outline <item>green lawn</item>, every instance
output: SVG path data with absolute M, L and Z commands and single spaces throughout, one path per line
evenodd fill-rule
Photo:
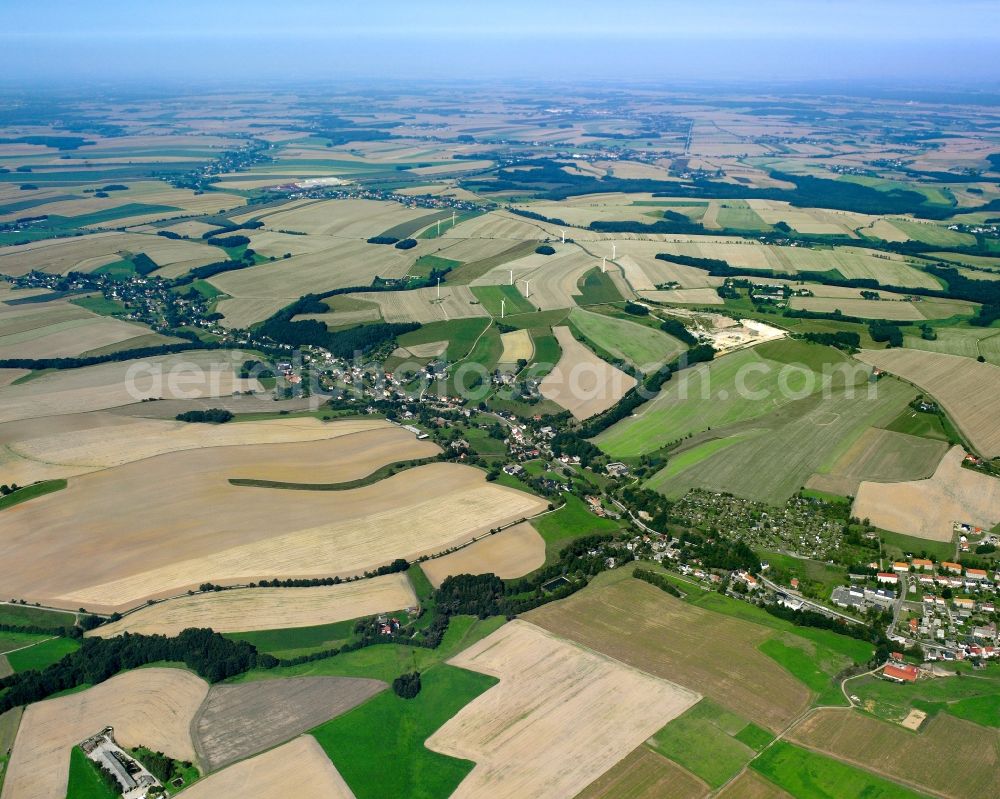
M 102 778 L 96 765 L 90 761 L 78 746 L 74 746 L 71 752 L 67 799 L 120 799 L 121 794 L 109 788 Z
M 12 669 L 16 672 L 31 670 L 41 670 L 80 648 L 80 643 L 73 639 L 58 637 L 43 642 L 25 649 L 8 653 L 6 657 Z
M 414 699 L 401 699 L 390 690 L 384 691 L 359 707 L 313 730 L 313 734 L 344 778 L 358 799 L 373 799 L 390 796 L 418 799 L 442 799 L 449 796 L 475 764 L 427 750 L 424 741 L 472 700 L 497 683 L 496 678 L 439 663 L 421 674 L 422 689 Z
M 652 749 L 677 763 L 705 781 L 711 788 L 718 788 L 730 779 L 754 757 L 756 749 L 737 739 L 737 735 L 750 725 L 746 720 L 720 707 L 707 699 L 703 699 L 685 713 L 671 721 L 647 742 Z
M 52 637 L 46 634 L 27 633 L 17 632 L 4 632 L 0 631 L 0 654 L 1 654 L 42 642 Z
M 852 766 L 779 740 L 750 763 L 752 768 L 798 799 L 842 799 L 846 797 L 857 797 L 865 799 L 918 799 L 924 796 L 898 784 Z
M 574 539 L 588 535 L 614 532 L 622 526 L 615 520 L 599 517 L 591 513 L 584 502 L 572 494 L 564 494 L 566 504 L 558 510 L 533 520 L 532 524 L 546 542 L 546 562 L 552 562 L 564 546 Z
M 504 311 L 506 315 L 533 313 L 537 311 L 536 307 L 521 294 L 517 286 L 503 285 L 495 286 L 472 286 L 472 292 L 480 301 L 483 307 L 493 316 L 499 319 L 501 315 L 501 299 L 505 305 Z
M 40 482 L 21 488 L 5 496 L 0 497 L 0 510 L 5 509 L 44 495 L 65 489 L 68 481 L 64 479 L 54 479 Z
M 646 372 L 653 371 L 660 366 L 673 360 L 686 350 L 686 346 L 679 340 L 655 328 L 610 316 L 576 308 L 571 311 L 569 318 L 582 335 L 616 358 L 626 361 Z
M 717 221 L 720 226 L 727 229 L 752 231 L 757 232 L 770 230 L 771 226 L 764 221 L 745 201 L 735 200 L 722 200 L 720 206 Z

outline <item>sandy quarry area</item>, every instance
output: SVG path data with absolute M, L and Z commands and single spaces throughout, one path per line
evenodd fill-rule
M 964 450 L 956 445 L 945 455 L 930 479 L 895 483 L 861 482 L 851 514 L 859 518 L 867 518 L 878 527 L 930 540 L 951 541 L 954 523 L 966 523 L 990 529 L 1000 521 L 1000 480 L 962 468 Z
M 569 328 L 564 326 L 557 326 L 552 329 L 563 352 L 554 369 L 545 377 L 540 385 L 542 395 L 570 411 L 574 417 L 581 420 L 602 412 L 614 405 L 629 389 L 636 385 L 635 378 L 610 365 L 598 357 L 589 349 L 574 338 Z
M 8 508 L 0 518 L 0 531 L 8 557 L 0 560 L 0 582 L 11 595 L 49 604 L 97 611 L 129 608 L 148 598 L 167 596 L 208 581 L 222 584 L 280 577 L 352 575 L 399 558 L 415 559 L 468 541 L 494 527 L 532 516 L 546 507 L 543 499 L 486 481 L 482 471 L 452 463 L 434 463 L 407 470 L 372 485 L 341 491 L 307 491 L 230 485 L 231 477 L 332 483 L 359 478 L 402 455 L 396 443 L 373 449 L 363 438 L 378 432 L 327 441 L 182 451 L 73 478 L 66 489 Z
M 545 542 L 530 523 L 522 523 L 480 540 L 453 553 L 423 562 L 420 566 L 434 587 L 438 587 L 445 578 L 452 575 L 493 573 L 504 579 L 509 579 L 521 577 L 542 566 L 545 559 Z
M 448 661 L 453 665 L 497 676 L 501 682 L 474 700 L 429 738 L 426 745 L 432 750 L 475 761 L 475 767 L 452 795 L 456 799 L 471 797 L 488 799 L 574 796 L 657 731 L 700 699 L 698 694 L 562 640 L 534 625 L 516 619 Z
M 215 799 L 244 796 L 261 799 L 354 799 L 354 795 L 315 739 L 306 734 L 283 745 L 255 757 L 237 763 L 196 783 L 182 794 L 187 799 Z
M 359 434 L 378 449 L 385 444 L 399 447 L 400 457 L 410 457 L 406 452 L 433 454 L 434 449 L 415 443 L 411 434 L 380 419 L 360 419 L 326 422 L 313 418 L 282 418 L 217 425 L 193 424 L 169 420 L 130 418 L 97 413 L 76 415 L 78 419 L 59 418 L 65 424 L 53 430 L 28 423 L 12 423 L 17 426 L 0 431 L 0 466 L 6 479 L 24 485 L 44 479 L 64 478 L 134 462 L 172 452 L 205 448 L 321 441 Z
M 187 671 L 170 668 L 150 668 L 126 672 L 87 690 L 29 705 L 23 716 L 3 786 L 2 799 L 64 799 L 67 791 L 70 753 L 73 746 L 107 726 L 114 727 L 116 739 L 125 747 L 141 745 L 164 752 L 177 759 L 195 760 L 195 753 L 189 731 L 191 721 L 208 692 L 208 684 Z
M 244 632 L 325 624 L 398 610 L 417 605 L 417 599 L 405 573 L 397 573 L 338 585 L 307 588 L 273 588 L 241 589 L 184 596 L 142 608 L 118 621 L 100 627 L 88 634 L 110 637 L 127 631 L 133 633 L 175 635 L 189 627 L 210 627 L 219 632 Z

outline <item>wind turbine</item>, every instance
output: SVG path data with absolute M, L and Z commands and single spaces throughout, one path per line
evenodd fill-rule
M 437 279 L 437 298 L 440 299 L 441 297 L 440 287 L 441 283 L 441 279 L 439 276 Z
M 501 318 L 502 320 L 505 316 L 505 301 L 502 297 L 501 300 Z
M 530 281 L 526 279 L 525 282 L 525 296 L 526 298 L 530 296 Z
M 606 273 L 606 257 L 602 257 L 602 273 Z
M 562 228 L 560 231 L 561 235 L 561 240 L 564 244 L 566 240 L 565 236 L 565 232 Z
M 437 236 L 440 236 L 440 227 L 441 219 L 437 220 Z
M 613 261 L 616 257 L 616 244 L 612 242 L 612 259 Z
M 452 217 L 452 227 L 454 227 L 456 222 L 456 214 L 455 210 L 453 210 Z
M 514 275 L 513 270 L 509 270 L 510 272 L 510 285 L 513 286 L 514 284 Z

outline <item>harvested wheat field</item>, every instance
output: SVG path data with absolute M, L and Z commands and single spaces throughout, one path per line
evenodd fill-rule
M 620 799 L 625 796 L 631 799 L 661 799 L 666 796 L 675 799 L 700 799 L 711 793 L 708 785 L 670 760 L 644 746 L 640 746 L 612 768 L 589 785 L 585 790 L 578 794 L 575 799 Z
M 290 210 L 282 209 L 262 217 L 266 228 L 273 230 L 290 230 L 302 233 L 365 239 L 369 237 L 376 236 L 395 226 L 428 215 L 428 210 L 419 208 L 408 208 L 395 202 L 358 199 L 335 199 L 306 203 Z
M 620 571 L 602 573 L 586 588 L 572 596 L 528 612 L 523 618 L 585 646 L 655 675 L 670 679 L 701 693 L 729 709 L 772 730 L 779 730 L 809 705 L 809 691 L 801 682 L 755 648 L 772 633 L 769 629 L 688 604 Z
M 245 329 L 258 322 L 265 320 L 282 308 L 290 304 L 291 300 L 286 297 L 226 297 L 217 301 L 216 310 L 224 316 L 219 322 L 224 327 L 230 329 Z
M 576 340 L 567 326 L 559 326 L 552 329 L 561 347 L 562 354 L 554 369 L 544 378 L 540 386 L 542 395 L 570 411 L 574 417 L 581 420 L 602 412 L 614 405 L 637 382 L 634 378 L 599 358 L 588 348 Z
M 526 361 L 530 360 L 534 353 L 534 347 L 530 333 L 527 329 L 523 329 L 501 334 L 503 352 L 499 362 L 513 364 L 522 359 Z
M 219 799 L 223 797 L 249 797 L 259 799 L 355 799 L 353 794 L 315 739 L 307 735 L 303 735 L 275 749 L 235 764 L 196 783 L 184 792 L 185 799 Z
M 928 788 L 945 796 L 961 799 L 997 795 L 997 774 L 1000 770 L 1000 731 L 983 727 L 940 712 L 926 724 L 922 732 L 915 734 L 895 724 L 870 717 L 856 710 L 819 710 L 790 733 L 790 739 L 844 761 L 905 782 Z
M 641 293 L 642 298 L 656 302 L 671 304 L 718 305 L 725 304 L 714 288 L 692 288 L 684 289 L 647 291 Z
M 260 384 L 254 379 L 246 380 L 237 378 L 234 369 L 244 359 L 244 353 L 238 351 L 222 352 L 192 351 L 159 357 L 155 362 L 141 359 L 58 371 L 43 375 L 29 382 L 0 388 L 0 422 L 100 410 L 136 403 L 148 398 L 172 398 L 185 399 L 229 396 L 238 391 L 262 391 Z
M 377 446 L 383 441 L 399 445 L 401 453 L 414 452 L 433 454 L 434 450 L 421 444 L 415 446 L 412 434 L 379 419 L 360 419 L 326 422 L 313 418 L 284 418 L 219 425 L 193 424 L 170 420 L 132 418 L 96 413 L 74 415 L 81 424 L 92 422 L 93 426 L 74 429 L 39 430 L 27 423 L 11 423 L 11 432 L 0 429 L 0 443 L 7 444 L 0 452 L 0 467 L 9 479 L 22 485 L 40 480 L 72 476 L 121 465 L 172 452 L 196 449 L 328 440 L 356 434 L 367 434 L 366 440 Z M 69 417 L 59 417 L 59 421 L 69 421 Z
M 893 482 L 924 479 L 931 477 L 948 449 L 946 442 L 875 428 L 867 428 L 837 460 L 827 473 L 815 474 L 807 482 L 806 487 L 847 496 L 854 496 L 862 481 L 884 482 Z
M 859 518 L 868 518 L 878 527 L 930 540 L 949 541 L 953 538 L 953 525 L 959 522 L 989 528 L 1000 522 L 1000 480 L 963 468 L 964 450 L 956 445 L 945 455 L 930 479 L 891 483 L 861 482 L 851 513 Z
M 545 559 L 545 542 L 529 522 L 514 526 L 482 539 L 453 553 L 421 563 L 422 569 L 434 587 L 438 587 L 446 577 L 453 575 L 493 573 L 504 579 L 509 579 L 521 577 L 541 567 Z
M 301 677 L 286 679 L 264 680 L 238 684 L 212 686 L 191 727 L 199 762 L 210 772 L 265 751 L 350 710 L 386 688 L 386 684 L 378 680 L 347 677 Z
M 697 694 L 565 641 L 529 623 L 516 619 L 448 661 L 453 665 L 499 677 L 500 683 L 471 702 L 426 741 L 427 748 L 477 763 L 451 796 L 485 798 L 575 796 L 670 720 L 699 700 Z
M 71 748 L 82 740 L 108 726 L 114 727 L 116 739 L 125 747 L 141 745 L 164 752 L 177 759 L 196 760 L 190 734 L 190 724 L 208 692 L 208 684 L 186 670 L 170 668 L 148 668 L 123 673 L 84 691 L 30 705 L 23 715 L 2 792 L 2 799 L 62 799 L 66 796 Z
M 886 350 L 863 350 L 857 357 L 864 362 L 891 373 L 927 392 L 940 402 L 951 418 L 982 456 L 990 458 L 1000 456 L 1000 390 L 1000 367 L 959 356 L 925 351 L 893 348 Z
M 304 588 L 275 588 L 241 589 L 184 596 L 141 608 L 118 621 L 104 625 L 88 634 L 109 637 L 125 632 L 173 636 L 185 629 L 193 627 L 209 627 L 219 632 L 245 632 L 326 624 L 394 611 L 417 605 L 417 600 L 409 581 L 403 572 L 338 585 Z
M 354 575 L 399 558 L 413 559 L 465 543 L 490 529 L 534 515 L 546 507 L 543 499 L 486 481 L 483 472 L 458 464 L 434 463 L 404 471 L 372 485 L 342 491 L 312 491 L 230 485 L 229 477 L 336 483 L 365 476 L 378 466 L 401 457 L 397 444 L 373 450 L 360 435 L 341 440 L 178 452 L 74 478 L 67 489 L 9 508 L 0 516 L 0 536 L 8 556 L 0 564 L 0 582 L 10 594 L 57 606 L 86 607 L 92 611 L 125 609 L 149 598 L 165 597 L 207 581 L 221 584 L 273 578 Z

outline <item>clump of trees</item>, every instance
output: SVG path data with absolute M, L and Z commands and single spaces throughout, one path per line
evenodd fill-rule
M 399 241 L 394 245 L 396 249 L 407 250 L 417 246 L 417 240 L 410 238 L 406 238 Z
M 633 571 L 632 576 L 648 583 L 667 593 L 680 598 L 682 594 L 664 575 L 636 567 Z
M 226 409 L 213 408 L 205 410 L 193 410 L 181 413 L 175 417 L 177 421 L 192 423 L 203 423 L 222 424 L 230 421 L 234 418 L 234 414 Z
M 546 244 L 542 244 L 535 249 L 535 253 L 548 256 L 553 254 L 557 251 L 550 245 Z
M 371 237 L 366 240 L 368 244 L 376 244 L 393 245 L 397 244 L 400 240 L 398 237 L 380 235 Z
M 112 638 L 83 638 L 79 649 L 41 671 L 29 670 L 0 679 L 0 714 L 17 706 L 42 700 L 56 693 L 83 685 L 103 682 L 118 673 L 159 661 L 181 662 L 209 682 L 214 683 L 256 668 L 272 668 L 279 663 L 273 656 L 259 653 L 255 647 L 247 642 L 230 640 L 209 629 L 188 628 L 175 637 L 126 633 Z
M 403 674 L 393 680 L 392 687 L 395 694 L 405 699 L 411 699 L 417 696 L 421 689 L 421 685 L 420 672 L 416 671 Z

